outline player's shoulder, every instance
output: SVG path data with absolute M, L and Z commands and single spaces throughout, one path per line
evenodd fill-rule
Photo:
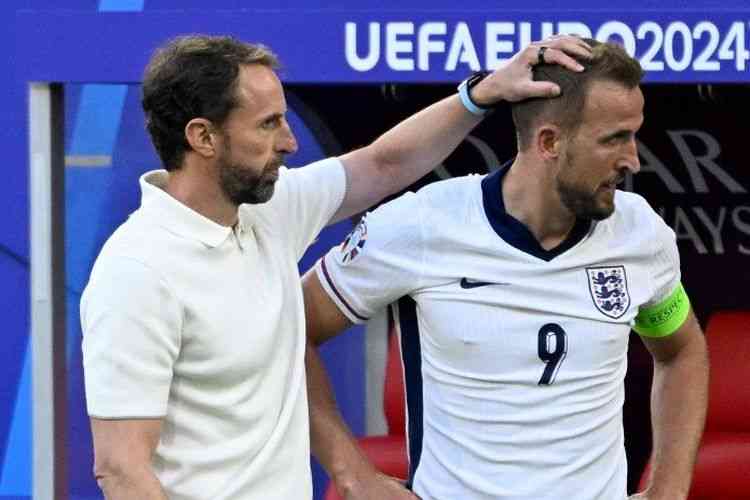
M 377 218 L 387 218 L 393 223 L 401 225 L 413 223 L 418 223 L 424 226 L 438 225 L 444 226 L 452 221 L 459 222 L 465 219 L 465 215 L 469 207 L 476 205 L 477 201 L 481 201 L 481 181 L 484 176 L 472 174 L 444 180 L 431 183 L 414 192 L 409 191 L 379 207 L 373 214 Z
M 612 218 L 612 222 L 627 229 L 645 229 L 648 227 L 652 227 L 661 220 L 660 216 L 656 213 L 647 200 L 640 195 L 635 193 L 617 190 L 615 196 L 615 203 L 616 209 Z
M 479 188 L 482 180 L 486 176 L 478 174 L 470 174 L 462 176 L 455 177 L 434 182 L 425 186 L 418 191 L 418 194 L 433 203 L 437 203 L 456 198 L 465 199 L 468 190 L 475 188 Z
M 485 176 L 476 174 L 467 175 L 434 182 L 420 189 L 416 194 L 421 204 L 427 220 L 437 220 L 442 224 L 449 220 L 458 221 L 464 220 L 467 213 L 480 202 L 482 198 L 481 183 Z
M 372 235 L 378 238 L 400 239 L 400 241 L 411 241 L 419 235 L 432 237 L 450 230 L 453 225 L 462 223 L 467 218 L 463 215 L 467 212 L 465 208 L 472 196 L 466 196 L 470 191 L 481 197 L 481 177 L 473 175 L 434 182 L 414 192 L 409 191 L 381 205 L 366 215 L 364 223 Z

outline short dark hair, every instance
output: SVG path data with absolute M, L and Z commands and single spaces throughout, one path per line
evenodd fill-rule
M 157 49 L 145 69 L 142 90 L 142 107 L 145 115 L 146 127 L 165 168 L 170 171 L 181 167 L 186 151 L 191 150 L 183 132 L 190 119 L 204 117 L 220 127 L 232 109 L 237 106 L 236 91 L 239 72 L 242 65 L 261 64 L 274 69 L 278 68 L 278 58 L 266 47 L 259 44 L 248 44 L 227 36 L 190 35 L 171 39 L 163 46 Z
M 564 132 L 574 134 L 581 122 L 587 95 L 593 81 L 609 81 L 620 84 L 629 89 L 637 87 L 640 83 L 644 74 L 639 62 L 628 54 L 620 45 L 610 42 L 603 43 L 590 39 L 584 39 L 592 48 L 592 59 L 575 58 L 586 68 L 583 72 L 575 72 L 568 70 L 557 64 L 541 64 L 533 67 L 533 80 L 538 81 L 550 81 L 559 85 L 562 94 L 556 98 L 538 98 L 530 99 L 513 104 L 512 115 L 516 130 L 519 152 L 527 149 L 533 140 L 533 130 L 540 120 L 549 120 L 556 123 Z

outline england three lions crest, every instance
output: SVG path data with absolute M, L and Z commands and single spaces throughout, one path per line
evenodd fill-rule
M 586 268 L 588 279 L 589 288 L 594 304 L 598 310 L 606 316 L 614 319 L 618 319 L 627 311 L 630 304 L 630 298 L 628 290 L 626 271 L 624 266 L 614 266 L 610 267 L 596 267 Z

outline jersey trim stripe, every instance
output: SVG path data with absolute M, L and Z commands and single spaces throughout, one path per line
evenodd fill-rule
M 347 309 L 353 316 L 363 321 L 370 319 L 357 313 L 351 305 L 345 300 L 330 277 L 326 264 L 325 259 L 325 255 L 321 260 L 321 268 L 323 272 L 325 278 L 331 289 L 335 294 L 339 300 Z
M 421 348 L 416 309 L 416 302 L 409 296 L 398 299 L 398 319 L 406 390 L 408 443 L 409 461 L 409 477 L 406 485 L 411 489 L 421 456 L 423 437 L 423 384 L 421 366 Z

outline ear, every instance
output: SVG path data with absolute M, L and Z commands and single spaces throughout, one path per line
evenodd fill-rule
M 556 160 L 560 155 L 563 139 L 560 128 L 552 124 L 545 124 L 537 129 L 535 145 L 539 155 L 545 159 L 552 160 Z
M 216 154 L 217 146 L 217 132 L 211 121 L 204 118 L 194 118 L 188 122 L 185 128 L 185 136 L 188 143 L 196 153 L 206 158 L 211 158 Z

